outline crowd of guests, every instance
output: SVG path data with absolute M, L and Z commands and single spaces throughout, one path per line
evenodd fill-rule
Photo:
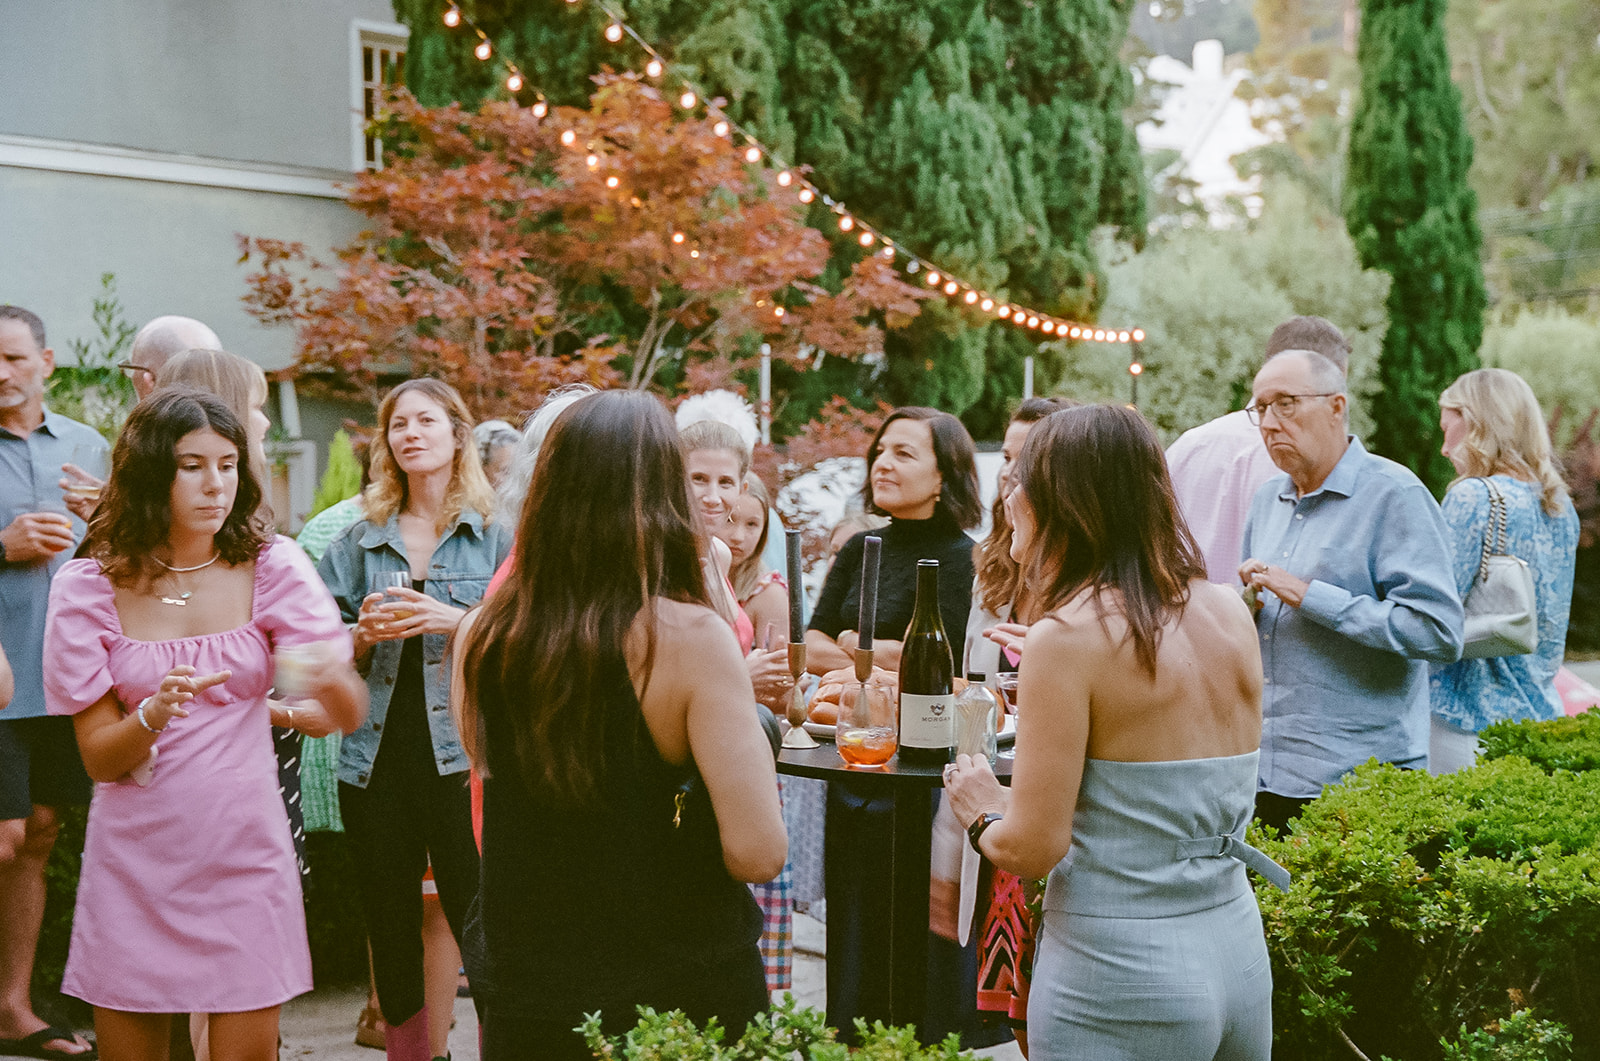
M 888 1006 L 861 959 L 888 946 L 893 803 L 875 787 L 779 779 L 774 764 L 782 712 L 794 691 L 786 645 L 803 639 L 813 682 L 853 672 L 868 533 L 880 538 L 874 661 L 892 675 L 914 602 L 917 561 L 940 561 L 938 610 L 970 673 L 1015 676 L 1020 725 L 1009 788 L 982 758 L 956 757 L 936 821 L 985 856 L 976 938 L 965 946 L 941 919 L 936 865 L 925 1037 L 960 1031 L 971 1045 L 1014 1034 L 1033 1058 L 1269 1057 L 1272 979 L 1246 866 L 1283 887 L 1288 875 L 1243 840 L 1249 821 L 1286 830 L 1308 802 L 1367 759 L 1441 772 L 1471 765 L 1480 729 L 1498 720 L 1555 717 L 1578 530 L 1537 400 L 1522 379 L 1496 368 L 1466 374 L 1439 397 L 1445 453 L 1459 473 L 1440 506 L 1416 477 L 1349 434 L 1348 342 L 1327 320 L 1296 317 L 1273 332 L 1246 408 L 1189 431 L 1166 452 L 1137 411 L 1058 398 L 1022 402 L 1009 423 L 986 537 L 973 439 L 948 412 L 907 406 L 888 415 L 868 446 L 861 509 L 833 534 L 829 570 L 804 631 L 790 629 L 789 591 L 772 553 L 783 528 L 751 463 L 753 432 L 738 418 L 671 413 L 647 393 L 555 391 L 520 431 L 502 420 L 479 424 L 448 383 L 412 378 L 384 394 L 365 453 L 362 491 L 308 521 L 297 543 L 272 533 L 264 457 L 266 378 L 198 322 L 162 317 L 140 331 L 125 367 L 141 399 L 113 445 L 105 482 L 85 470 L 105 454 L 99 435 L 43 406 L 53 358 L 37 315 L 0 307 L 0 872 L 0 1055 L 166 1058 L 173 1014 L 188 1014 L 195 1055 L 227 1061 L 275 1057 L 281 1004 L 312 987 L 301 884 L 305 829 L 342 829 L 353 857 L 373 974 L 362 1039 L 405 1061 L 445 1057 L 458 969 L 464 964 L 487 1059 L 587 1057 L 575 1027 L 589 1012 L 620 1033 L 644 1004 L 739 1028 L 791 984 L 793 909 L 822 894 L 851 941 L 828 959 L 828 1020 L 838 1027 Z M 63 991 L 94 1006 L 96 1043 L 34 1015 L 27 990 L 60 807 L 85 803 L 93 791 Z M 1503 514 L 1505 547 L 1536 575 L 1537 649 L 1463 660 L 1465 601 L 1480 577 L 1486 532 Z M 1029 915 L 1032 883 L 1043 877 L 1042 920 Z

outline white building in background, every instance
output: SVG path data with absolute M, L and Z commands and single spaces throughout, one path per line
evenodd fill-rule
M 362 127 L 369 95 L 400 75 L 407 31 L 396 23 L 389 0 L 77 0 L 0 0 L 0 288 L 0 302 L 25 306 L 41 315 L 58 356 L 69 353 L 68 340 L 92 337 L 91 305 L 102 273 L 114 272 L 128 319 L 136 325 L 161 314 L 189 315 L 211 324 L 229 351 L 251 358 L 271 374 L 288 366 L 293 358 L 293 330 L 264 328 L 246 314 L 239 298 L 246 292 L 235 233 L 300 241 L 320 259 L 361 230 L 363 219 L 344 204 L 339 185 L 370 164 L 375 152 Z M 297 527 L 311 498 L 327 440 L 349 410 L 296 399 L 291 382 L 277 381 L 269 414 L 292 438 L 281 451 L 288 469 L 276 509 Z
M 1194 45 L 1192 66 L 1166 55 L 1155 56 L 1147 66 L 1150 78 L 1171 85 L 1154 120 L 1143 123 L 1136 130 L 1141 149 L 1147 153 L 1166 149 L 1178 153 L 1168 172 L 1194 181 L 1196 198 L 1205 207 L 1214 225 L 1228 223 L 1237 217 L 1225 207 L 1229 199 L 1243 200 L 1251 217 L 1260 210 L 1259 179 L 1241 180 L 1232 163 L 1234 156 L 1272 141 L 1253 125 L 1249 104 L 1234 91 L 1249 75 L 1243 68 L 1225 70 L 1222 42 L 1207 39 Z

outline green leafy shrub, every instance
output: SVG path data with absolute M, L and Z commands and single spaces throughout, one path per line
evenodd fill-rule
M 1487 1028 L 1471 1031 L 1463 1028 L 1459 1044 L 1444 1044 L 1444 1061 L 1569 1061 L 1572 1056 L 1570 1035 L 1561 1024 L 1534 1018 L 1531 1010 L 1522 1010 Z
M 345 430 L 339 429 L 329 443 L 328 464 L 315 495 L 311 509 L 307 514 L 307 519 L 344 500 L 354 496 L 360 490 L 361 472 L 350 436 Z
M 1515 756 L 1529 761 L 1548 772 L 1559 770 L 1581 772 L 1600 769 L 1600 711 L 1588 711 L 1579 715 L 1540 722 L 1498 722 L 1480 733 L 1484 760 L 1492 760 Z
M 783 1002 L 751 1022 L 737 1041 L 727 1042 L 729 1032 L 712 1018 L 702 1030 L 680 1011 L 661 1013 L 648 1007 L 639 1007 L 639 1023 L 623 1036 L 609 1037 L 602 1032 L 600 1014 L 590 1014 L 581 1027 L 593 1056 L 618 1061 L 812 1061 L 948 1061 L 972 1055 L 961 1052 L 958 1036 L 952 1034 L 939 1044 L 926 1047 L 918 1045 L 913 1027 L 892 1028 L 876 1022 L 855 1021 L 861 1043 L 853 1049 L 836 1041 L 836 1032 L 827 1026 L 822 1012 L 798 1005 L 788 993 Z
M 1600 982 L 1600 835 L 1600 773 L 1549 772 L 1520 756 L 1506 755 L 1467 771 L 1440 777 L 1368 763 L 1313 803 L 1285 838 L 1263 840 L 1261 846 L 1296 876 L 1288 893 L 1262 887 L 1258 893 L 1274 968 L 1275 1055 L 1307 1061 L 1382 1056 L 1415 1061 L 1522 1055 L 1483 1053 L 1460 1030 L 1502 1028 L 1513 1012 L 1531 1005 L 1569 1031 L 1578 1057 L 1600 1053 L 1600 1017 L 1590 1002 Z

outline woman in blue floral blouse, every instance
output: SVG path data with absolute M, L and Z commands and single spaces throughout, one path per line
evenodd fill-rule
M 1558 718 L 1563 706 L 1553 682 L 1563 658 L 1573 587 L 1579 521 L 1555 462 L 1546 423 L 1534 393 L 1522 378 L 1504 369 L 1484 369 L 1464 374 L 1440 396 L 1443 451 L 1459 473 L 1443 500 L 1443 514 L 1451 532 L 1457 589 L 1465 599 L 1477 572 L 1491 512 L 1490 493 L 1482 477 L 1491 477 L 1505 501 L 1507 551 L 1528 563 L 1535 577 L 1539 647 L 1527 655 L 1469 659 L 1434 667 L 1430 682 L 1432 714 L 1430 770 L 1441 774 L 1472 765 L 1476 757 L 1478 732 L 1496 721 Z

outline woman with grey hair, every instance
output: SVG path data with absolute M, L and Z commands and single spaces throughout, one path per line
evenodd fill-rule
M 482 422 L 473 429 L 474 441 L 479 450 L 480 462 L 492 486 L 498 487 L 503 480 L 511 464 L 513 453 L 520 440 L 518 432 L 507 421 L 495 419 Z
M 546 435 L 558 415 L 577 400 L 598 390 L 589 384 L 573 383 L 549 392 L 535 412 L 529 417 L 510 457 L 502 477 L 496 484 L 496 518 L 513 527 L 518 522 L 522 505 L 532 481 L 540 449 Z

